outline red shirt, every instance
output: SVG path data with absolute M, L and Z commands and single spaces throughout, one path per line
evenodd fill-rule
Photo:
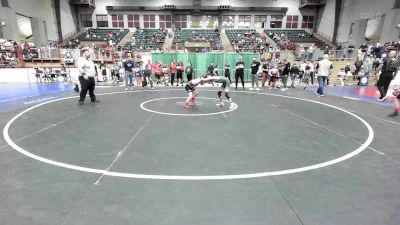
M 175 64 L 171 64 L 171 73 L 176 73 L 177 71 L 176 65 Z
M 153 68 L 155 72 L 155 74 L 160 75 L 161 73 L 161 67 L 157 64 L 156 63 L 153 67 Z

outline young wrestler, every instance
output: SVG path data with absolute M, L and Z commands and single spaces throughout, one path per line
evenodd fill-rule
M 219 76 L 214 76 L 210 77 L 207 77 L 207 80 L 211 82 L 222 83 L 218 92 L 218 96 L 221 102 L 216 105 L 219 106 L 223 107 L 224 105 L 224 103 L 221 96 L 223 91 L 225 95 L 225 96 L 230 103 L 230 105 L 229 109 L 231 109 L 235 106 L 234 105 L 230 96 L 229 97 L 229 93 L 230 83 L 228 78 Z
M 190 81 L 186 84 L 185 89 L 187 91 L 188 95 L 188 97 L 186 101 L 183 106 L 185 108 L 189 108 L 189 102 L 193 102 L 192 103 L 194 106 L 196 104 L 195 99 L 195 98 L 198 94 L 198 92 L 196 89 L 196 88 L 199 84 L 203 85 L 205 81 L 208 81 L 204 78 L 197 78 Z

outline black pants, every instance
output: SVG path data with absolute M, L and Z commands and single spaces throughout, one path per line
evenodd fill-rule
M 314 74 L 312 71 L 310 74 L 311 78 L 310 79 L 312 86 L 314 83 L 314 78 L 315 80 L 314 75 Z
M 244 89 L 244 74 L 242 73 L 235 73 L 235 81 L 236 87 L 235 85 L 236 89 L 238 85 L 238 78 L 242 79 L 241 80 L 242 86 Z
M 84 101 L 88 91 L 92 102 L 94 102 L 96 99 L 96 97 L 94 93 L 95 86 L 95 82 L 94 78 L 88 78 L 88 80 L 86 80 L 81 76 L 79 76 L 79 81 L 81 86 L 80 97 L 79 101 L 81 102 L 85 102 Z
M 175 77 L 175 73 L 171 73 L 170 79 L 171 87 L 173 85 Z
M 384 98 L 386 95 L 390 84 L 393 77 L 392 72 L 383 72 L 380 76 L 378 81 L 377 84 L 378 89 L 380 93 L 380 99 Z
M 181 82 L 182 84 L 183 82 L 183 77 L 182 72 L 177 72 L 177 86 L 180 78 Z
M 187 74 L 187 77 L 188 83 L 191 79 L 192 81 L 192 74 Z

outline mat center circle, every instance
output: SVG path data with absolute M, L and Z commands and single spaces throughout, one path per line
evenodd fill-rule
M 226 100 L 223 101 L 225 105 L 223 106 L 218 106 L 215 104 L 220 102 L 220 100 L 216 98 L 199 97 L 195 98 L 203 101 L 198 101 L 199 104 L 191 105 L 189 109 L 182 108 L 184 103 L 187 97 L 166 97 L 164 98 L 158 98 L 145 101 L 140 104 L 141 109 L 153 113 L 165 115 L 178 116 L 206 116 L 222 114 L 231 112 L 237 109 L 238 105 L 235 103 L 231 103 Z M 164 103 L 169 102 L 168 106 L 173 106 L 173 112 L 164 112 L 159 109 L 165 107 Z M 162 104 L 154 104 L 159 101 Z

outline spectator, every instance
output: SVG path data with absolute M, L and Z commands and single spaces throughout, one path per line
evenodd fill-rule
M 323 61 L 322 59 L 317 65 L 318 72 L 317 70 L 318 80 L 319 86 L 316 93 L 321 97 L 323 97 L 324 96 L 323 87 L 325 83 L 326 80 L 330 74 L 330 70 L 334 67 L 332 67 L 332 61 L 331 63 L 328 59 L 329 57 L 326 53 L 323 57 Z

